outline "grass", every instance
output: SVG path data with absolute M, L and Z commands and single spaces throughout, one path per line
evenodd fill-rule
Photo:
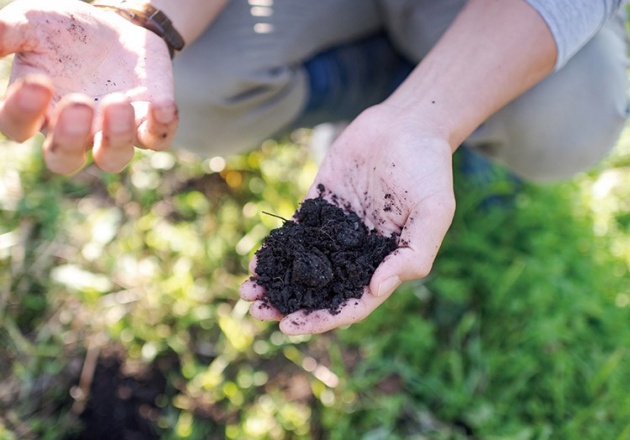
M 0 438 L 95 438 L 81 430 L 98 428 L 98 401 L 112 398 L 125 412 L 117 420 L 112 407 L 104 409 L 105 419 L 119 426 L 144 420 L 147 438 L 180 439 L 244 438 L 417 439 L 630 439 L 629 353 L 630 183 L 627 133 L 614 156 L 598 170 L 562 184 L 541 187 L 525 186 L 516 196 L 511 210 L 483 206 L 484 193 L 471 190 L 463 176 L 457 176 L 458 213 L 429 279 L 405 285 L 364 323 L 319 337 L 285 337 L 273 325 L 253 321 L 247 314 L 247 304 L 238 300 L 237 286 L 246 276 L 246 265 L 262 239 L 280 220 L 261 214 L 265 210 L 289 217 L 317 171 L 306 146 L 308 133 L 298 132 L 285 143 L 266 142 L 261 149 L 238 157 L 204 160 L 171 153 L 139 153 L 131 167 L 120 175 L 103 174 L 91 165 L 70 179 L 50 174 L 43 167 L 37 140 L 26 147 L 4 142 L 0 174 L 0 353 Z M 505 184 L 486 190 L 493 194 L 506 191 Z M 147 401 L 138 390 L 154 392 Z

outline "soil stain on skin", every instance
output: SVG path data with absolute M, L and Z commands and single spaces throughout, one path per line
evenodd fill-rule
M 320 195 L 316 198 L 305 200 L 294 216 L 295 220 L 287 220 L 282 227 L 272 231 L 257 254 L 256 276 L 251 279 L 267 290 L 266 300 L 284 315 L 303 309 L 308 313 L 316 310 L 327 309 L 333 314 L 338 313 L 342 304 L 348 299 L 361 297 L 375 270 L 385 257 L 397 247 L 395 236 L 385 237 L 378 235 L 375 230 L 369 230 L 356 213 L 331 204 L 323 198 L 324 186 L 319 184 Z

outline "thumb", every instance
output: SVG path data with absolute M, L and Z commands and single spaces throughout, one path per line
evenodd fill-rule
M 33 50 L 38 43 L 38 39 L 35 33 L 35 29 L 19 7 L 18 3 L 10 4 L 0 10 L 0 58 L 15 53 L 29 51 Z
M 404 281 L 424 278 L 429 274 L 443 239 L 452 221 L 454 210 L 454 201 L 449 199 L 436 203 L 425 203 L 412 212 L 408 218 L 401 234 L 398 248 L 384 259 L 375 272 L 370 282 L 370 290 L 376 297 L 385 297 L 391 295 L 396 288 Z

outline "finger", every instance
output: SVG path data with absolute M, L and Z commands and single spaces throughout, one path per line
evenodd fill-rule
M 370 294 L 366 287 L 361 298 L 348 300 L 342 305 L 338 313 L 334 314 L 327 310 L 318 310 L 307 314 L 303 311 L 293 313 L 284 317 L 280 323 L 280 330 L 284 333 L 289 335 L 312 334 L 317 334 L 326 332 L 332 329 L 359 322 L 364 319 L 386 300 L 388 296 L 377 297 Z
M 280 321 L 285 316 L 272 306 L 266 301 L 258 300 L 253 303 L 250 307 L 250 314 L 256 319 L 267 321 Z
M 122 94 L 117 93 L 105 97 L 102 102 L 102 131 L 95 136 L 93 156 L 96 164 L 102 169 L 107 172 L 120 172 L 129 162 L 133 158 L 136 129 L 134 110 L 128 99 Z
M 251 274 L 256 274 L 257 262 L 257 257 L 255 254 L 254 256 L 251 260 L 248 267 Z
M 35 135 L 41 128 L 44 122 L 47 109 L 53 95 L 52 86 L 47 78 L 40 76 L 30 76 L 18 80 L 9 87 L 5 98 L 0 104 L 0 129 L 4 134 L 18 142 L 22 142 Z
M 38 45 L 38 38 L 35 30 L 30 21 L 24 15 L 20 8 L 19 2 L 15 2 L 14 4 L 10 4 L 0 10 L 0 57 L 15 53 L 31 50 Z
M 370 290 L 377 297 L 383 296 L 387 297 L 404 281 L 424 278 L 429 274 L 443 239 L 452 221 L 455 208 L 454 198 L 450 195 L 436 198 L 424 203 L 414 210 L 407 220 L 399 240 L 399 248 L 385 258 L 374 273 L 370 282 Z
M 178 111 L 175 102 L 153 103 L 149 105 L 145 120 L 139 124 L 137 136 L 138 140 L 138 146 L 142 148 L 160 151 L 170 148 L 177 129 L 178 121 Z
M 85 162 L 86 148 L 91 136 L 91 130 L 94 114 L 93 104 L 88 97 L 81 95 L 67 95 L 60 102 L 57 108 L 46 139 L 43 146 L 45 162 L 51 171 L 62 174 L 69 174 L 81 168 Z
M 244 281 L 239 288 L 239 294 L 242 299 L 246 301 L 255 301 L 263 298 L 266 294 L 266 289 L 258 284 L 256 281 L 249 279 Z

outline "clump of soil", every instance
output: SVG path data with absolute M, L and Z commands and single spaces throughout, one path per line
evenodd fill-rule
M 167 383 L 166 373 L 179 366 L 173 357 L 160 358 L 144 371 L 134 376 L 123 373 L 122 360 L 116 354 L 100 358 L 94 372 L 94 377 L 90 389 L 90 398 L 86 408 L 80 417 L 85 429 L 75 437 L 68 437 L 77 440 L 156 440 L 160 438 L 156 423 L 161 414 L 161 409 L 156 402 L 166 393 Z
M 384 237 L 367 228 L 356 213 L 350 211 L 346 213 L 343 209 L 330 203 L 323 198 L 325 187 L 319 185 L 320 194 L 317 198 L 305 200 L 294 216 L 295 221 L 287 220 L 282 227 L 272 231 L 257 254 L 256 276 L 251 278 L 267 290 L 266 300 L 284 315 L 303 309 L 308 313 L 316 310 L 327 309 L 334 314 L 338 313 L 342 303 L 349 299 L 361 297 L 375 270 L 385 257 L 397 247 L 395 236 Z

